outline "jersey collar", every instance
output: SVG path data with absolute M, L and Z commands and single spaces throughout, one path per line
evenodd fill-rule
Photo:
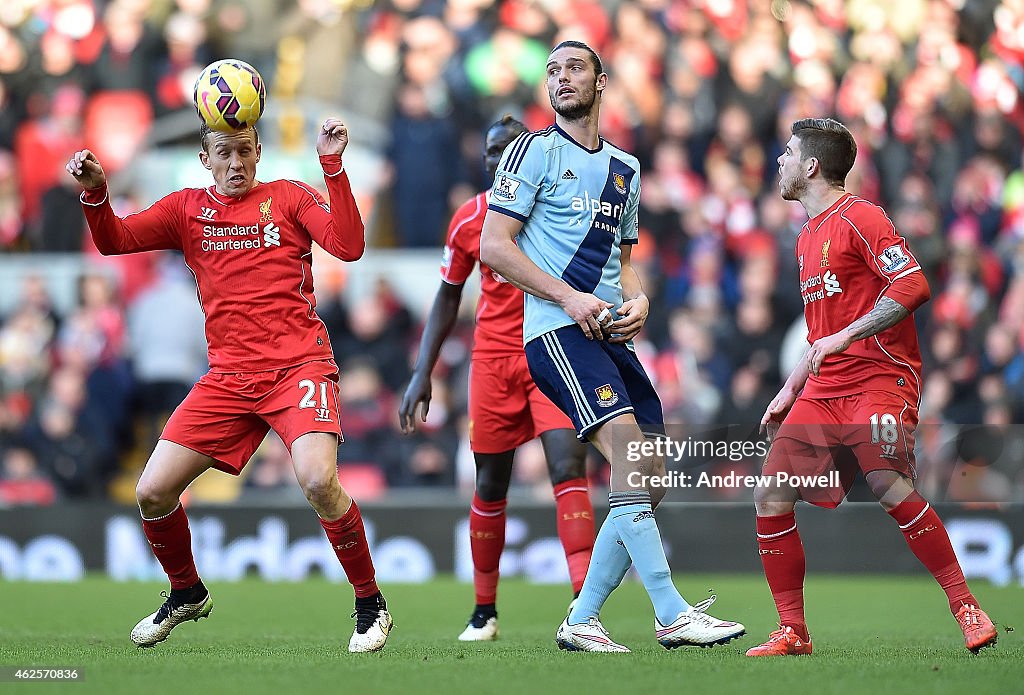
M 813 218 L 810 218 L 807 223 L 808 231 L 816 232 L 821 226 L 825 219 L 851 198 L 853 194 L 847 192 L 841 196 L 830 206 Z
M 578 147 L 591 154 L 597 153 L 602 150 L 604 142 L 603 138 L 599 137 L 599 146 L 595 149 L 591 149 L 586 147 L 578 142 L 573 138 L 556 123 L 553 126 L 557 132 L 570 142 Z
M 223 205 L 231 205 L 243 201 L 262 184 L 259 180 L 255 181 L 253 186 L 246 194 L 239 198 L 224 195 L 217 192 L 216 188 L 216 184 L 210 186 L 205 189 L 208 195 L 215 201 Z

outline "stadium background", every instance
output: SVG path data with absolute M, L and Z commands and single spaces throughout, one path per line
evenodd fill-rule
M 354 137 L 345 159 L 368 227 L 368 252 L 356 265 L 316 257 L 317 297 L 343 371 L 341 478 L 360 502 L 458 509 L 472 485 L 472 459 L 466 443 L 466 384 L 474 302 L 467 291 L 461 319 L 437 366 L 429 422 L 415 437 L 399 434 L 396 412 L 434 289 L 449 212 L 483 186 L 480 153 L 484 127 L 508 111 L 536 129 L 552 119 L 540 81 L 549 46 L 566 37 L 585 39 L 601 52 L 611 79 L 602 111 L 603 136 L 638 155 L 643 167 L 641 242 L 634 255 L 653 305 L 639 350 L 663 397 L 668 421 L 698 428 L 756 423 L 800 348 L 802 321 L 792 246 L 804 212 L 776 195 L 776 160 L 792 119 L 833 114 L 851 126 L 861 149 L 847 188 L 885 206 L 924 266 L 934 298 L 917 313 L 926 368 L 921 438 L 922 492 L 937 501 L 991 505 L 1024 500 L 1024 356 L 1024 173 L 1022 169 L 1024 6 L 1011 0 L 791 1 L 397 0 L 379 3 L 264 0 L 7 0 L 0 9 L 0 504 L 0 540 L 21 545 L 54 528 L 47 507 L 87 504 L 113 518 L 133 510 L 134 485 L 165 416 L 206 368 L 201 316 L 190 277 L 173 254 L 101 259 L 87 237 L 74 184 L 61 168 L 71 151 L 94 148 L 110 175 L 115 208 L 126 214 L 183 185 L 208 185 L 208 174 L 197 164 L 197 122 L 189 100 L 193 79 L 210 60 L 232 56 L 256 65 L 268 83 L 268 109 L 261 123 L 261 178 L 293 177 L 321 185 L 311 137 L 324 115 L 341 114 Z M 281 443 L 270 438 L 239 480 L 211 472 L 193 486 L 188 503 L 255 509 L 305 506 Z M 1009 547 L 997 578 L 1024 577 L 1024 559 L 1009 571 L 1011 552 L 1024 542 L 1019 508 L 988 507 L 981 535 Z M 518 455 L 512 498 L 530 507 L 551 499 L 540 447 L 527 444 Z M 702 499 L 736 509 L 736 548 L 749 543 L 747 496 L 720 492 Z M 756 460 L 703 462 L 717 472 L 755 470 Z M 589 476 L 598 490 L 606 479 L 606 466 L 592 459 Z M 87 546 L 111 539 L 107 532 L 85 529 Z M 255 534 L 263 516 L 239 527 Z

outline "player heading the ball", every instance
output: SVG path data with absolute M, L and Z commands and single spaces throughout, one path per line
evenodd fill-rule
M 255 176 L 262 149 L 254 126 L 224 132 L 202 125 L 200 160 L 213 177 L 214 186 L 174 191 L 141 212 L 120 218 L 111 209 L 105 173 L 95 154 L 87 150 L 76 152 L 66 169 L 83 187 L 82 204 L 96 247 L 105 255 L 161 250 L 180 250 L 196 281 L 205 316 L 210 368 L 171 416 L 139 480 L 136 491 L 145 533 L 172 586 L 158 610 L 140 621 L 131 632 L 132 642 L 146 648 L 164 640 L 179 623 L 208 616 L 213 606 L 210 594 L 200 580 L 192 553 L 188 521 L 179 496 L 194 479 L 211 467 L 238 476 L 270 429 L 274 429 L 290 451 L 297 480 L 314 510 L 355 592 L 356 627 L 348 644 L 351 652 L 381 650 L 393 623 L 378 587 L 359 508 L 340 485 L 337 476 L 337 452 L 340 435 L 338 373 L 326 327 L 316 314 L 311 262 L 313 241 L 341 260 L 356 261 L 364 251 L 364 229 L 341 158 L 350 140 L 346 125 L 338 118 L 328 118 L 317 133 L 316 146 L 331 204 L 310 185 L 292 180 L 258 181 Z
M 257 70 L 247 63 L 234 59 L 226 59 L 212 63 L 202 70 L 194 85 L 193 98 L 199 117 L 211 130 L 228 133 L 254 126 L 263 113 L 266 96 L 265 83 Z

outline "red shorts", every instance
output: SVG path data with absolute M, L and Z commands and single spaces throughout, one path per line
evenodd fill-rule
M 900 396 L 885 392 L 872 391 L 828 399 L 798 398 L 775 436 L 764 465 L 763 474 L 771 477 L 783 472 L 791 476 L 825 476 L 838 471 L 838 484 L 834 484 L 836 475 L 826 484 L 798 487 L 801 499 L 818 506 L 836 507 L 844 500 L 859 470 L 866 474 L 875 470 L 892 470 L 912 479 L 916 478 L 914 451 L 918 414 L 916 406 L 906 403 Z
M 538 388 L 533 380 L 524 353 L 513 356 L 473 360 L 471 364 L 469 399 L 469 435 L 472 452 L 486 454 L 500 453 L 514 449 L 544 432 L 556 429 L 573 429 L 573 424 Z
M 193 387 L 186 398 L 172 414 L 160 437 L 214 458 L 214 467 L 238 476 L 272 427 L 290 450 L 293 442 L 301 435 L 312 432 L 327 432 L 342 436 L 339 419 L 338 367 L 333 360 L 310 362 L 280 370 L 238 373 L 207 373 Z

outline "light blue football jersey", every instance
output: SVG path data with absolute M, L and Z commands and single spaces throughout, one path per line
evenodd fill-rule
M 488 197 L 488 209 L 516 218 L 524 223 L 516 242 L 525 255 L 544 271 L 563 280 L 576 290 L 593 294 L 618 308 L 622 303 L 620 245 L 637 243 L 640 188 L 639 162 L 636 158 L 602 139 L 597 149 L 589 150 L 578 143 L 555 124 L 544 130 L 523 134 L 506 147 Z M 525 299 L 524 344 L 545 333 L 575 323 L 558 305 L 527 293 Z

